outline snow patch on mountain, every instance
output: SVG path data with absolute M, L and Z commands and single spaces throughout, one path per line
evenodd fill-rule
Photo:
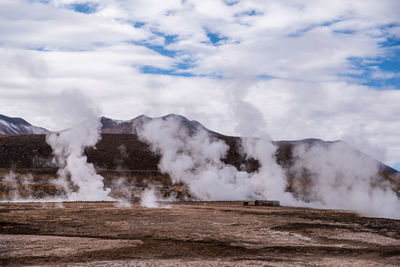
M 9 117 L 2 115 L 0 115 L 0 135 L 17 135 L 38 134 L 45 134 L 49 133 L 49 131 L 43 128 L 31 125 L 31 124 L 24 120 L 20 118 L 15 118 Z

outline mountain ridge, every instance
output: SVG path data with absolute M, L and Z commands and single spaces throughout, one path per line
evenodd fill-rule
M 171 113 L 161 117 L 156 117 L 152 118 L 143 114 L 134 118 L 130 120 L 123 121 L 119 120 L 115 120 L 105 117 L 101 117 L 102 129 L 101 127 L 102 133 L 117 134 L 129 134 L 136 133 L 143 125 L 152 121 L 174 121 L 180 124 L 180 126 L 186 128 L 189 134 L 193 134 L 198 131 L 203 130 L 212 135 L 217 136 L 223 136 L 220 133 L 210 130 L 203 125 L 199 122 L 195 120 L 190 120 L 183 116 L 178 114 Z
M 50 132 L 47 129 L 40 127 L 32 125 L 24 119 L 16 117 L 10 117 L 3 115 L 0 114 L 0 134 L 3 135 L 17 135 L 38 134 L 46 134 Z
M 215 137 L 229 137 L 214 131 L 210 130 L 196 120 L 190 120 L 181 115 L 171 113 L 161 117 L 154 117 L 154 118 L 144 115 L 140 115 L 130 120 L 116 120 L 102 116 L 100 117 L 101 129 L 101 134 L 113 134 L 117 135 L 132 134 L 137 134 L 137 131 L 146 123 L 153 121 L 167 121 L 171 120 L 179 123 L 182 127 L 186 128 L 189 134 L 193 134 L 198 131 L 203 130 Z M 52 132 L 44 128 L 32 125 L 24 119 L 16 117 L 10 117 L 0 114 L 0 135 L 9 135 L 13 136 L 24 135 L 34 135 L 47 134 Z M 274 141 L 272 142 L 280 146 L 289 145 L 301 145 L 299 144 L 310 146 L 319 145 L 326 146 L 343 141 L 338 140 L 334 141 L 325 141 L 321 139 L 311 138 L 299 140 L 286 140 Z M 391 175 L 400 176 L 400 172 L 389 166 L 375 159 L 378 162 L 380 170 Z M 364 153 L 364 154 L 370 157 L 370 156 Z

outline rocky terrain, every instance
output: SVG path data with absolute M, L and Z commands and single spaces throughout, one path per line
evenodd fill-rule
M 0 265 L 5 266 L 41 266 L 45 265 L 82 266 L 256 266 L 398 266 L 400 262 L 400 221 L 396 220 L 360 217 L 352 213 L 332 210 L 323 210 L 287 207 L 267 207 L 243 206 L 241 202 L 193 202 L 165 203 L 166 208 L 144 208 L 135 203 L 130 207 L 118 207 L 116 203 L 106 202 L 74 202 L 70 203 L 0 203 Z

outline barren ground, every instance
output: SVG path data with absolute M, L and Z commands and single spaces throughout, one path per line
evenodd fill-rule
M 242 206 L 242 202 L 204 202 L 171 204 L 169 208 L 144 208 L 135 203 L 132 207 L 116 207 L 115 203 L 105 202 L 89 203 L 91 202 L 63 203 L 64 208 L 58 203 L 0 203 L 0 265 L 28 265 L 124 266 L 175 265 L 194 266 L 240 266 L 245 265 L 286 266 L 357 265 L 362 266 L 391 265 L 400 265 L 400 220 L 395 220 L 360 217 L 351 213 L 339 211 L 284 207 L 268 207 Z

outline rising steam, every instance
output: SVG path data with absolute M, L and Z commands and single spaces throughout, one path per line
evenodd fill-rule
M 46 142 L 52 147 L 54 157 L 52 163 L 58 167 L 57 179 L 48 184 L 55 186 L 56 190 L 65 191 L 63 196 L 58 195 L 44 198 L 35 191 L 30 189 L 35 184 L 31 175 L 25 175 L 17 177 L 12 171 L 3 179 L 3 183 L 14 189 L 6 198 L 12 201 L 91 201 L 113 200 L 108 196 L 110 189 L 104 187 L 103 177 L 97 174 L 93 164 L 88 163 L 83 151 L 87 147 L 93 147 L 101 139 L 100 130 L 101 126 L 97 108 L 92 99 L 84 95 L 78 91 L 65 91 L 61 93 L 49 96 L 50 103 L 47 107 L 51 113 L 62 121 L 73 123 L 74 126 L 60 132 L 49 133 L 46 137 Z
M 154 188 L 146 188 L 143 192 L 141 196 L 140 205 L 144 207 L 151 208 L 156 208 L 160 207 L 159 202 L 158 204 L 158 199 L 155 192 Z
M 47 136 L 46 141 L 52 147 L 55 161 L 59 167 L 58 174 L 59 185 L 63 185 L 64 190 L 66 190 L 68 199 L 73 201 L 80 200 L 100 201 L 101 200 L 111 200 L 108 196 L 110 189 L 104 189 L 103 177 L 97 174 L 93 164 L 87 163 L 87 158 L 83 154 L 85 148 L 93 146 L 97 143 L 100 138 L 99 129 L 100 126 L 99 119 L 95 118 L 93 119 L 88 119 L 78 125 L 59 133 L 53 133 Z M 77 186 L 77 190 L 71 190 L 71 186 Z
M 281 201 L 285 205 L 300 205 L 287 191 L 286 193 L 287 182 L 284 171 L 281 166 L 277 164 L 275 154 L 277 148 L 268 137 L 264 138 L 242 138 L 242 144 L 243 150 L 248 158 L 252 158 L 258 161 L 260 166 L 256 172 L 250 174 L 251 179 L 256 183 L 257 192 L 262 192 L 258 195 L 266 199 L 276 199 Z
M 340 209 L 349 209 L 357 211 L 365 215 L 374 216 L 396 218 L 400 218 L 400 201 L 394 190 L 397 190 L 379 175 L 379 169 L 378 162 L 372 158 L 360 152 L 343 142 L 335 142 L 331 144 L 297 145 L 293 152 L 295 162 L 290 171 L 294 176 L 293 185 L 293 189 L 300 193 L 300 197 L 309 202 L 312 207 L 318 207 Z
M 91 100 L 86 97 L 79 94 L 78 95 L 67 92 L 62 96 L 74 105 L 72 107 L 78 106 L 81 112 L 77 113 L 74 119 L 83 121 L 66 130 L 55 133 L 50 133 L 46 138 L 47 143 L 52 147 L 54 156 L 54 161 L 59 168 L 57 181 L 58 185 L 62 186 L 66 192 L 67 200 L 76 201 L 80 200 L 91 201 L 112 200 L 109 196 L 110 189 L 104 188 L 103 177 L 97 174 L 93 164 L 87 163 L 87 158 L 84 154 L 85 147 L 93 147 L 101 138 L 100 132 L 101 126 L 100 120 L 97 115 L 97 111 Z
M 225 164 L 222 160 L 226 155 L 229 148 L 224 141 L 209 135 L 206 131 L 199 129 L 197 132 L 191 133 L 184 127 L 180 121 L 173 118 L 167 118 L 163 120 L 154 120 L 144 125 L 138 132 L 139 137 L 150 144 L 153 152 L 159 153 L 161 157 L 159 165 L 161 172 L 169 174 L 174 183 L 183 182 L 188 185 L 190 191 L 198 198 L 202 200 L 238 200 L 264 198 L 277 196 L 276 191 L 283 190 L 279 196 L 285 195 L 283 191 L 284 187 L 280 182 L 276 182 L 281 174 L 280 170 L 276 164 L 268 163 L 276 169 L 262 168 L 257 173 L 249 173 L 242 171 L 231 165 Z M 257 148 L 255 143 L 248 142 L 245 147 L 253 147 L 252 154 L 248 156 L 260 156 L 257 154 L 267 154 L 273 150 L 266 142 L 262 148 L 267 148 L 267 151 L 262 151 Z M 271 159 L 268 160 L 272 163 L 272 158 L 270 154 Z M 261 141 L 256 143 L 261 145 Z
M 224 163 L 222 159 L 227 155 L 228 147 L 222 140 L 201 129 L 195 132 L 189 132 L 181 122 L 173 118 L 153 120 L 145 124 L 137 132 L 141 140 L 150 144 L 152 151 L 161 155 L 159 166 L 161 172 L 169 174 L 174 183 L 182 182 L 186 184 L 193 195 L 202 200 L 240 200 L 271 199 L 278 200 L 285 205 L 302 206 L 353 210 L 369 216 L 379 216 L 395 218 L 400 218 L 400 201 L 393 188 L 378 175 L 378 167 L 375 160 L 341 142 L 335 143 L 329 146 L 322 146 L 318 145 L 310 146 L 296 145 L 293 151 L 294 163 L 289 171 L 278 165 L 275 156 L 277 147 L 267 138 L 242 138 L 242 149 L 247 158 L 257 159 L 260 165 L 257 171 L 251 173 L 238 169 L 234 166 Z M 289 193 L 288 184 L 292 185 Z

